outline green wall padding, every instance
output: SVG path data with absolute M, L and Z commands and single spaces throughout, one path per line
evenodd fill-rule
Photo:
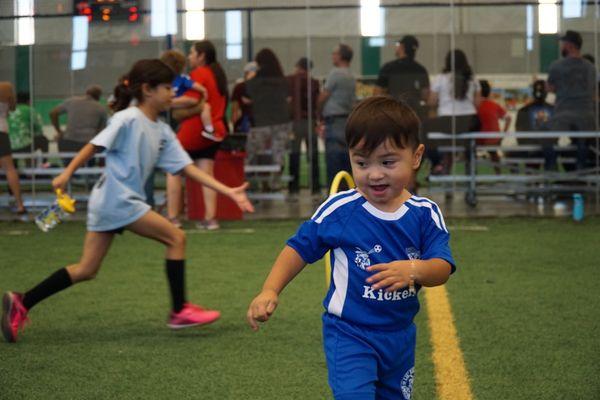
M 369 43 L 370 37 L 361 37 L 361 74 L 364 76 L 372 75 L 373 76 L 377 76 L 379 72 L 381 59 L 380 47 L 370 46 Z
M 559 50 L 559 36 L 554 34 L 544 34 L 540 36 L 540 72 L 548 72 L 549 67 L 552 62 L 556 60 L 560 57 Z

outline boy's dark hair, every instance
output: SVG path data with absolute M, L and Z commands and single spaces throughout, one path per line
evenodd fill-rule
M 175 76 L 175 72 L 163 62 L 158 59 L 144 59 L 136 62 L 128 73 L 121 78 L 113 93 L 115 100 L 113 107 L 114 111 L 119 111 L 127 108 L 134 97 L 140 102 L 143 100 L 142 85 L 147 83 L 150 87 L 154 88 L 161 84 L 171 84 Z
M 488 80 L 483 80 L 483 79 L 479 81 L 481 89 L 481 96 L 486 98 L 489 97 L 489 96 L 491 92 L 491 86 Z
M 338 46 L 338 50 L 341 60 L 350 63 L 353 57 L 353 51 L 352 49 L 349 45 L 341 43 Z
M 409 147 L 414 150 L 419 146 L 420 142 L 419 134 L 420 122 L 416 114 L 406 103 L 387 96 L 374 96 L 359 102 L 354 108 L 348 118 L 345 131 L 345 136 L 349 149 L 355 148 L 360 144 L 362 150 L 369 154 L 375 150 L 378 146 L 389 139 L 399 148 L 405 148 Z
M 176 74 L 182 74 L 185 68 L 186 64 L 186 58 L 184 54 L 180 51 L 175 49 L 171 49 L 162 53 L 159 59 L 173 69 Z

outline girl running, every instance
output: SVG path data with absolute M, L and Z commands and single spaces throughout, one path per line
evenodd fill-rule
M 245 193 L 246 184 L 236 188 L 227 187 L 196 167 L 181 146 L 169 126 L 158 120 L 158 114 L 169 109 L 173 95 L 171 85 L 175 73 L 159 59 L 149 59 L 136 62 L 126 77 L 115 91 L 118 95 L 115 106 L 117 111 L 106 128 L 81 150 L 65 171 L 53 180 L 53 188 L 64 189 L 73 173 L 97 152 L 106 150 L 106 170 L 96 184 L 90 196 L 88 208 L 87 229 L 82 256 L 79 262 L 58 270 L 36 286 L 23 294 L 9 291 L 3 295 L 2 333 L 8 342 L 15 342 L 22 327 L 28 320 L 28 312 L 39 302 L 75 284 L 95 277 L 115 235 L 126 229 L 137 234 L 163 243 L 166 247 L 165 264 L 172 300 L 172 309 L 166 324 L 173 329 L 177 329 L 211 323 L 220 318 L 220 313 L 187 302 L 185 294 L 185 233 L 171 224 L 168 220 L 155 212 L 145 203 L 144 184 L 156 166 L 171 174 L 181 173 L 198 182 L 232 198 L 243 211 L 252 212 L 253 208 Z M 131 100 L 137 100 L 137 106 L 129 107 Z

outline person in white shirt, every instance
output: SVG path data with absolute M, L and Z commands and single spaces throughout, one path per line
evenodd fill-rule
M 424 132 L 442 132 L 456 134 L 477 131 L 480 125 L 476 112 L 480 102 L 480 87 L 465 54 L 462 50 L 456 49 L 447 53 L 443 71 L 434 81 L 431 88 L 428 104 L 437 108 L 437 117 L 427 122 Z M 429 144 L 428 156 L 432 163 L 432 173 L 448 173 L 452 164 L 452 160 L 450 156 L 441 157 L 436 147 Z M 436 146 L 442 144 L 438 142 Z

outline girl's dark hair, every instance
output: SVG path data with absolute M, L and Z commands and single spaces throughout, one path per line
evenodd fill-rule
M 407 148 L 416 149 L 421 142 L 419 136 L 420 122 L 416 114 L 405 102 L 397 100 L 389 96 L 374 96 L 361 101 L 356 105 L 348 118 L 345 130 L 345 136 L 348 147 L 352 149 L 360 145 L 360 150 L 368 154 L 372 153 L 378 146 L 389 139 L 399 148 Z
M 212 42 L 205 40 L 200 41 L 196 41 L 193 45 L 198 55 L 204 53 L 205 57 L 205 61 L 206 65 L 210 68 L 213 73 L 217 82 L 217 86 L 220 94 L 226 98 L 228 98 L 228 87 L 226 75 L 220 64 L 217 61 L 216 54 L 216 50 Z
M 445 61 L 445 66 L 443 70 L 444 73 L 452 72 L 454 79 L 454 97 L 459 100 L 465 99 L 467 95 L 469 84 L 473 77 L 473 73 L 466 56 L 462 50 L 456 49 L 453 51 L 449 51 L 446 56 Z M 454 57 L 454 71 L 452 68 L 452 57 Z
M 112 107 L 115 112 L 125 109 L 128 107 L 132 99 L 137 99 L 140 103 L 143 101 L 142 84 L 148 84 L 152 89 L 161 84 L 171 84 L 175 76 L 174 71 L 163 62 L 158 59 L 144 59 L 136 62 L 128 73 L 120 78 L 118 84 L 114 89 L 113 94 L 115 98 L 114 103 Z
M 259 67 L 256 77 L 284 77 L 283 70 L 279 61 L 276 55 L 271 49 L 267 48 L 263 48 L 255 55 L 255 60 Z

